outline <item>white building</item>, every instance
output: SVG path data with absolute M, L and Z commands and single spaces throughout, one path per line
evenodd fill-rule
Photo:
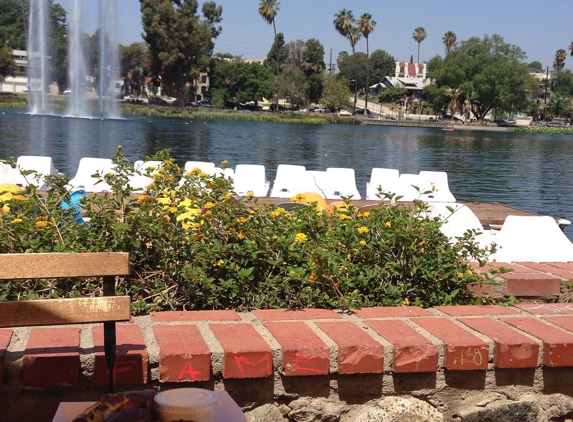
M 27 67 L 28 63 L 27 52 L 22 50 L 13 50 L 12 54 L 17 68 L 14 76 L 7 76 L 3 82 L 0 82 L 0 92 L 20 93 L 24 93 L 28 87 Z

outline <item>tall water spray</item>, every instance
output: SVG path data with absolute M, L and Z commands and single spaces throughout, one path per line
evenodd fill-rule
M 99 97 L 99 109 L 101 118 L 119 118 L 118 106 L 116 101 L 117 95 L 116 81 L 118 81 L 120 76 L 120 71 L 118 45 L 115 34 L 116 23 L 115 0 L 100 0 L 100 37 L 99 41 L 100 49 L 100 56 L 99 60 L 100 66 Z
M 69 38 L 68 43 L 68 69 L 69 87 L 71 91 L 67 107 L 67 115 L 75 117 L 89 117 L 88 106 L 86 98 L 87 80 L 88 74 L 85 53 L 85 42 L 86 38 L 81 30 L 86 27 L 84 23 L 85 18 L 86 4 L 85 0 L 72 0 L 70 4 L 70 13 L 68 34 Z
M 50 36 L 49 23 L 48 0 L 31 0 L 30 6 L 29 25 L 29 30 L 27 43 L 28 61 L 28 71 L 29 107 L 32 114 L 48 114 L 52 112 L 51 106 L 48 102 L 48 92 L 50 83 L 51 55 L 48 43 Z

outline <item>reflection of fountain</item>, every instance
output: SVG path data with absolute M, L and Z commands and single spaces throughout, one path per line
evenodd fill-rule
M 99 77 L 98 91 L 99 97 L 97 111 L 89 105 L 86 94 L 92 87 L 91 79 L 93 71 L 88 65 L 88 36 L 83 32 L 88 11 L 88 0 L 70 0 L 68 44 L 68 74 L 70 91 L 66 113 L 71 117 L 84 117 L 119 118 L 117 100 L 116 82 L 120 74 L 118 47 L 115 35 L 115 0 L 100 0 Z M 28 52 L 29 56 L 30 106 L 31 112 L 35 114 L 49 114 L 51 110 L 47 109 L 45 97 L 49 83 L 50 71 L 49 55 L 46 47 L 50 39 L 48 29 L 50 20 L 48 9 L 49 0 L 31 0 L 30 29 Z
M 27 50 L 28 52 L 28 73 L 29 105 L 31 113 L 38 114 L 45 114 L 51 112 L 51 108 L 47 103 L 47 94 L 49 86 L 50 68 L 50 54 L 48 50 L 49 28 L 48 2 L 44 0 L 31 0 L 30 6 L 29 31 Z

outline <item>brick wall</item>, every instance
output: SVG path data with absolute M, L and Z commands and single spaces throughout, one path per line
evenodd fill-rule
M 282 394 L 287 387 L 297 389 L 302 379 L 311 381 L 309 385 L 329 385 L 334 379 L 348 383 L 354 376 L 359 383 L 366 377 L 378 395 L 397 394 L 418 389 L 437 390 L 450 387 L 484 390 L 506 382 L 544 391 L 571 393 L 572 386 L 554 370 L 569 374 L 573 365 L 573 303 L 523 303 L 510 307 L 493 305 L 442 307 L 427 309 L 412 307 L 384 308 L 367 308 L 348 313 L 316 309 L 294 310 L 259 310 L 248 313 L 223 311 L 158 312 L 117 326 L 117 357 L 114 378 L 119 389 L 193 385 L 234 390 L 234 398 L 242 405 L 251 405 L 276 398 L 278 385 Z M 16 391 L 20 394 L 39 388 L 44 396 L 54 390 L 57 398 L 70 397 L 78 391 L 102 393 L 108 379 L 107 368 L 103 354 L 102 326 L 80 326 L 22 328 L 0 330 L 0 399 Z M 499 285 L 491 288 L 528 298 L 534 296 L 558 297 L 573 277 L 573 264 L 522 263 L 503 265 L 516 271 L 498 276 Z

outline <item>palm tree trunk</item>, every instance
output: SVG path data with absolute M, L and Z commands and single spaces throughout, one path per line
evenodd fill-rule
M 367 49 L 367 71 L 366 80 L 365 101 L 365 113 L 367 117 L 368 110 L 368 106 L 369 86 L 369 48 L 368 37 L 366 37 Z
M 278 78 L 279 72 L 279 51 L 277 47 L 276 52 L 276 69 L 275 74 L 276 72 L 275 79 L 275 84 Z M 276 91 L 275 95 L 276 112 L 279 112 L 279 100 L 278 91 Z M 273 19 L 274 39 L 275 43 L 277 34 L 276 33 L 276 29 L 275 20 Z M 275 90 L 276 90 L 276 86 L 275 85 Z
M 419 58 L 420 46 L 420 42 L 418 42 L 418 52 L 417 59 L 417 63 L 419 63 Z

